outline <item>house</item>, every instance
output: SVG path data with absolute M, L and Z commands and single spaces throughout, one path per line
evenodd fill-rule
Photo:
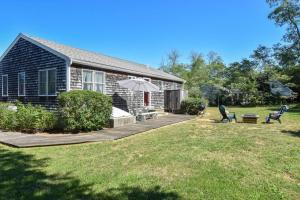
M 156 108 L 164 108 L 168 110 L 178 109 L 182 98 L 184 80 L 159 70 L 151 68 L 145 65 L 129 61 L 71 47 L 43 39 L 29 36 L 24 34 L 19 34 L 13 42 L 0 58 L 0 65 L 1 101 L 14 101 L 18 100 L 25 103 L 39 104 L 49 108 L 55 108 L 57 104 L 57 95 L 62 92 L 73 90 L 92 90 L 103 93 L 112 97 L 114 106 L 126 111 L 131 111 L 135 108 L 146 106 L 150 106 Z M 135 92 L 122 88 L 118 85 L 117 81 L 127 79 L 133 79 L 139 77 L 156 84 L 161 90 L 158 92 Z

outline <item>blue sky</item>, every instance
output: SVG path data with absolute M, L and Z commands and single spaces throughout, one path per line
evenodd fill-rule
M 172 49 L 176 49 L 181 53 L 181 62 L 186 62 L 189 58 L 190 52 L 195 51 L 206 54 L 210 51 L 218 52 L 227 64 L 249 56 L 256 47 L 260 44 L 269 46 L 280 41 L 284 31 L 266 18 L 270 10 L 265 0 L 143 0 L 29 0 L 23 1 L 17 0 L 1 1 L 0 24 L 0 54 L 2 54 L 19 32 L 25 33 L 80 48 L 94 51 L 158 67 L 163 57 Z

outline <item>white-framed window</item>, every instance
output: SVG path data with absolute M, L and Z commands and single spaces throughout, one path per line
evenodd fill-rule
M 25 89 L 26 91 L 25 87 L 26 83 L 25 76 L 25 72 L 22 72 L 18 73 L 18 96 L 25 96 Z
M 105 93 L 105 73 L 101 71 L 88 70 L 84 69 L 82 71 L 82 89 L 85 90 L 92 90 L 98 92 Z
M 2 75 L 2 96 L 8 96 L 8 75 Z
M 39 70 L 38 74 L 39 86 L 38 84 L 39 92 L 39 96 L 56 96 L 56 68 L 52 69 Z
M 91 70 L 83 70 L 83 90 L 93 90 L 93 71 Z
M 104 93 L 105 85 L 105 77 L 104 72 L 98 71 L 94 71 L 94 91 Z

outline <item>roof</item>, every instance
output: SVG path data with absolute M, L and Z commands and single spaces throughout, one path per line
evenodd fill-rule
M 70 63 L 84 65 L 98 68 L 110 70 L 123 72 L 127 73 L 164 79 L 174 81 L 180 82 L 184 82 L 184 80 L 175 76 L 162 71 L 157 69 L 152 68 L 146 65 L 109 56 L 101 54 L 72 47 L 61 44 L 51 41 L 43 39 L 37 37 L 33 37 L 28 35 L 21 34 L 17 37 L 20 37 L 34 43 L 51 52 L 65 59 L 70 61 Z M 5 56 L 6 52 L 2 57 Z

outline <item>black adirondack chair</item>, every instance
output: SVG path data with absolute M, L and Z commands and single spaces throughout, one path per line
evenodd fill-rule
M 280 124 L 281 122 L 281 120 L 280 119 L 283 114 L 288 111 L 288 107 L 287 105 L 283 105 L 278 112 L 270 113 L 269 116 L 266 117 L 266 123 L 270 123 L 271 120 L 275 120 L 279 122 Z
M 226 107 L 224 105 L 220 105 L 219 108 L 220 114 L 221 112 L 222 117 L 221 121 L 224 122 L 224 120 L 229 120 L 227 121 L 232 122 L 233 118 L 236 122 L 237 120 L 236 115 L 235 113 L 231 113 L 227 111 Z

